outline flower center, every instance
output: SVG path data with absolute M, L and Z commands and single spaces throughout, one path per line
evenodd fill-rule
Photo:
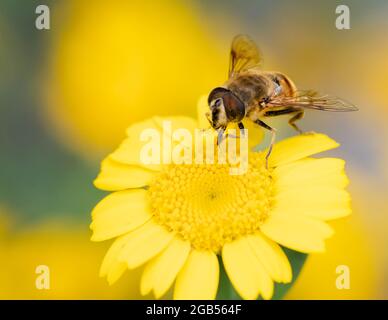
M 270 172 L 265 165 L 265 153 L 249 153 L 249 164 L 248 171 L 242 175 L 230 175 L 230 168 L 229 164 L 173 165 L 166 166 L 156 177 L 149 189 L 149 193 L 152 212 L 156 221 L 185 240 L 189 241 L 194 248 L 211 250 L 218 253 L 224 244 L 244 235 L 255 233 L 268 216 L 273 199 L 273 184 Z

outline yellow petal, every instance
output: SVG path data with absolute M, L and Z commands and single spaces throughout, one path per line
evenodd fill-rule
M 263 299 L 268 300 L 272 298 L 274 291 L 274 283 L 272 279 L 271 279 L 269 275 L 260 263 L 256 264 L 259 279 L 260 287 L 260 293 Z
M 322 221 L 317 220 L 305 216 L 299 215 L 290 216 L 271 212 L 270 216 L 261 227 L 261 231 L 272 240 L 284 246 L 294 250 L 306 253 L 317 252 L 323 252 L 325 248 L 324 240 L 332 235 L 333 231 L 329 225 Z
M 190 117 L 182 116 L 172 116 L 168 117 L 154 117 L 154 120 L 160 131 L 164 134 L 165 138 L 173 139 L 172 138 L 171 132 L 172 134 L 175 130 L 182 129 L 187 129 L 190 133 L 194 132 L 195 129 L 199 129 L 197 121 Z M 167 130 L 167 129 L 171 128 L 171 131 Z
M 198 123 L 193 118 L 182 116 L 175 116 L 173 117 L 156 117 L 154 118 L 162 133 L 161 158 L 164 164 L 168 164 L 175 161 L 173 157 L 177 151 L 181 158 L 183 158 L 183 149 L 187 149 L 186 153 L 188 156 L 187 163 L 192 163 L 194 158 L 193 153 L 194 133 L 198 126 Z
M 300 160 L 287 165 L 281 166 L 276 168 L 273 173 L 276 183 L 276 187 L 278 191 L 282 191 L 299 187 L 309 187 L 312 185 L 327 186 L 341 188 L 347 187 L 348 179 L 344 171 L 345 161 L 341 159 L 333 158 L 319 158 L 321 159 L 305 158 L 307 159 Z
M 131 165 L 123 164 L 108 157 L 104 159 L 101 165 L 101 170 L 97 178 L 95 179 L 94 184 L 97 188 L 108 191 L 115 191 L 127 189 L 132 188 L 138 188 L 149 185 L 153 177 L 155 172 L 140 166 Z
M 107 280 L 109 285 L 113 285 L 123 274 L 127 269 L 127 265 L 124 263 L 119 261 L 113 265 L 107 275 Z
M 147 191 L 139 189 L 119 191 L 109 195 L 99 202 L 92 212 L 92 217 L 93 221 L 89 227 L 93 230 L 92 241 L 103 241 L 120 235 L 133 230 L 143 224 L 151 218 L 146 197 Z
M 182 269 L 178 274 L 176 281 L 174 292 L 174 299 L 195 300 L 202 299 L 206 300 L 215 299 L 217 293 L 219 278 L 219 266 L 217 257 L 213 252 L 192 250 L 185 264 Z
M 124 140 L 117 150 L 111 154 L 111 158 L 119 162 L 131 165 L 136 165 L 144 167 L 150 170 L 160 171 L 162 164 L 170 164 L 172 161 L 172 153 L 177 146 L 185 146 L 192 151 L 193 133 L 198 124 L 194 119 L 182 116 L 175 116 L 173 117 L 156 117 L 134 125 L 127 129 L 128 138 Z M 157 147 L 151 151 L 155 156 L 151 161 L 150 157 L 151 149 L 147 148 L 152 144 Z M 181 136 L 181 132 L 190 133 L 184 136 L 188 139 L 185 139 Z
M 152 220 L 130 233 L 130 236 L 120 254 L 119 260 L 127 263 L 128 268 L 133 269 L 143 264 L 157 255 L 170 243 L 174 236 L 171 232 L 169 232 L 163 227 L 157 224 Z
M 264 299 L 270 299 L 273 294 L 273 282 L 269 275 L 257 258 L 249 243 L 246 238 L 241 238 L 230 243 L 225 244 L 222 250 L 222 257 L 225 269 L 231 282 L 238 293 L 243 299 L 257 299 L 260 292 Z
M 281 248 L 274 241 L 270 240 L 260 233 L 256 233 L 258 234 L 248 236 L 246 237 L 248 242 L 256 256 L 257 259 L 259 260 L 273 280 L 277 282 L 287 283 L 292 280 L 292 271 L 291 266 L 287 257 Z
M 186 261 L 190 251 L 190 243 L 176 238 L 175 237 L 163 252 L 162 252 L 147 264 L 141 278 L 141 293 L 144 295 L 149 293 L 153 289 L 155 296 L 157 299 L 163 296 L 171 286 L 177 275 Z
M 317 185 L 313 185 L 306 187 L 296 187 L 285 189 L 276 195 L 273 212 L 291 216 L 298 215 L 304 215 L 322 220 L 328 220 L 340 218 L 348 215 L 351 213 L 350 196 L 346 190 L 335 187 L 322 186 L 318 183 Z
M 318 153 L 338 147 L 339 145 L 338 143 L 327 136 L 323 134 L 313 133 L 306 133 L 308 134 L 303 134 L 286 139 L 276 143 L 269 159 L 270 166 L 275 167 L 289 163 Z
M 108 250 L 103 260 L 102 264 L 100 268 L 100 276 L 103 277 L 107 276 L 108 283 L 111 285 L 118 280 L 127 268 L 126 264 L 118 260 L 119 255 L 127 240 L 129 236 L 128 234 L 120 237 L 115 240 Z
M 146 168 L 150 170 L 155 170 L 159 171 L 161 167 L 161 163 L 159 160 L 155 163 L 147 164 L 143 158 L 142 160 L 142 150 L 149 142 L 150 144 L 149 137 L 150 136 L 144 137 L 143 134 L 150 131 L 154 132 L 157 138 L 160 139 L 162 135 L 160 131 L 160 128 L 157 124 L 154 118 L 153 118 L 140 122 L 136 123 L 130 126 L 127 130 L 127 137 L 121 144 L 110 156 L 114 160 L 123 164 L 139 166 Z

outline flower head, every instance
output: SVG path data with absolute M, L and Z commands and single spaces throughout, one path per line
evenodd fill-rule
M 94 183 L 98 188 L 114 192 L 101 201 L 94 209 L 92 215 L 93 240 L 98 241 L 116 238 L 104 259 L 101 269 L 101 276 L 107 276 L 109 283 L 115 282 L 127 268 L 132 269 L 145 264 L 141 285 L 142 295 L 153 291 L 157 298 L 162 297 L 174 283 L 174 299 L 212 299 L 216 296 L 219 279 L 219 264 L 217 256 L 222 256 L 222 263 L 234 287 L 242 298 L 255 300 L 259 295 L 268 300 L 273 296 L 274 282 L 289 283 L 292 278 L 291 266 L 281 246 L 306 253 L 324 251 L 324 240 L 333 234 L 326 221 L 350 214 L 349 195 L 344 189 L 348 182 L 344 169 L 344 161 L 336 158 L 311 158 L 314 154 L 337 147 L 337 143 L 323 134 L 306 134 L 283 140 L 275 145 L 267 167 L 265 161 L 266 151 L 249 153 L 248 170 L 242 175 L 231 175 L 229 170 L 231 165 L 227 163 L 215 164 L 144 164 L 139 158 L 142 145 L 140 136 L 143 129 L 153 128 L 161 131 L 163 118 L 153 118 L 131 126 L 127 131 L 127 137 L 120 147 L 103 161 L 101 171 Z M 193 130 L 199 126 L 193 119 L 182 117 L 170 117 L 172 127 Z

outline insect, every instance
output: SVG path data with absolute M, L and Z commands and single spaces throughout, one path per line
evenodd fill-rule
M 218 144 L 222 141 L 227 125 L 233 122 L 237 123 L 240 130 L 244 129 L 243 119 L 248 118 L 258 125 L 268 130 L 272 133 L 270 145 L 266 156 L 267 164 L 276 136 L 276 129 L 263 122 L 265 118 L 289 114 L 290 118 L 288 122 L 298 133 L 303 133 L 296 123 L 303 117 L 305 109 L 341 112 L 358 110 L 355 106 L 336 97 L 328 95 L 321 95 L 314 91 L 298 91 L 292 80 L 284 73 L 263 71 L 260 66 L 262 60 L 258 49 L 253 41 L 247 35 L 237 35 L 232 42 L 230 55 L 229 78 L 223 85 L 212 90 L 209 95 L 208 100 L 210 111 L 206 115 L 212 127 L 218 131 Z

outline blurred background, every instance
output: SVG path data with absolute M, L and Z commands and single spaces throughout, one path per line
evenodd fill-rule
M 155 115 L 183 114 L 195 117 L 197 98 L 226 80 L 231 38 L 238 33 L 248 33 L 259 45 L 264 56 L 264 69 L 281 71 L 289 75 L 300 89 L 314 89 L 342 97 L 358 106 L 361 111 L 350 114 L 334 114 L 310 111 L 301 123 L 302 129 L 326 133 L 341 143 L 341 147 L 328 154 L 346 159 L 354 210 L 353 216 L 333 222 L 337 234 L 327 242 L 327 253 L 310 255 L 297 282 L 287 295 L 287 299 L 388 299 L 388 205 L 387 201 L 388 179 L 388 43 L 386 39 L 388 4 L 385 0 L 270 1 L 248 0 L 208 1 L 204 0 L 124 1 L 114 0 L 106 1 L 66 0 L 48 1 L 0 0 L 0 298 L 41 299 L 62 299 L 139 298 L 139 270 L 128 272 L 122 280 L 110 288 L 105 279 L 98 278 L 98 268 L 110 243 L 90 243 L 90 211 L 104 194 L 93 187 L 92 182 L 98 172 L 101 159 L 116 147 L 124 137 L 124 130 L 130 123 Z M 37 290 L 35 286 L 35 267 L 42 264 L 49 266 L 51 271 L 51 290 Z M 335 29 L 335 9 L 341 3 L 350 7 L 351 30 Z M 41 3 L 50 7 L 50 30 L 36 30 L 35 25 L 35 9 Z M 336 290 L 336 265 L 349 265 L 351 279 L 349 290 Z M 285 119 L 271 121 L 280 130 L 279 139 L 295 134 L 287 127 Z

